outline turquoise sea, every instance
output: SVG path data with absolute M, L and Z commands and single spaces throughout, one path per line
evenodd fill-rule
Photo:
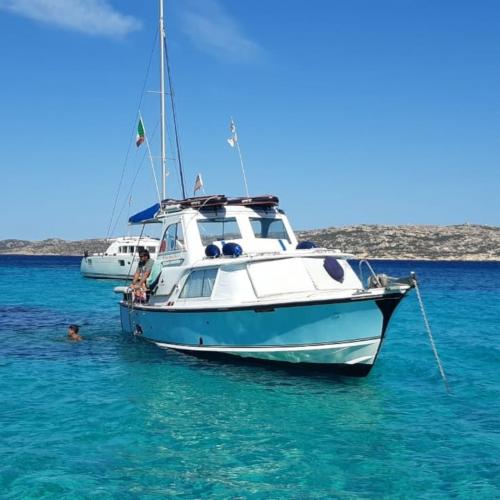
M 394 317 L 377 363 L 368 378 L 356 379 L 326 374 L 306 375 L 289 370 L 204 361 L 157 348 L 138 339 L 121 335 L 114 282 L 80 278 L 78 258 L 1 256 L 0 261 L 0 497 L 5 498 L 260 498 L 445 498 L 500 499 L 500 263 L 373 262 L 376 271 L 397 275 L 417 271 L 435 339 L 452 391 L 447 395 L 437 368 L 414 293 L 403 302 Z M 79 323 L 84 340 L 75 344 L 65 339 L 67 324 Z

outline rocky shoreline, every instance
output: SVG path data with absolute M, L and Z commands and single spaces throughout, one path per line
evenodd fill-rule
M 361 258 L 400 260 L 440 260 L 463 261 L 500 261 L 500 227 L 467 224 L 450 226 L 410 225 L 398 226 L 376 225 L 361 225 L 321 229 L 296 232 L 299 240 L 310 240 L 323 247 L 341 250 Z M 40 241 L 34 241 L 10 239 L 0 241 L 0 254 L 21 255 L 50 255 L 81 256 L 86 251 L 92 253 L 105 251 L 110 242 L 104 239 L 92 239 L 71 241 L 53 238 Z

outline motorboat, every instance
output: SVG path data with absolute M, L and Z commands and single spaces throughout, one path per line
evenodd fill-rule
M 147 302 L 135 302 L 131 288 L 118 286 L 114 291 L 123 294 L 120 306 L 122 328 L 125 333 L 137 335 L 161 347 L 207 358 L 225 357 L 326 368 L 351 375 L 363 376 L 369 373 L 379 353 L 390 320 L 397 306 L 412 287 L 411 277 L 396 279 L 370 272 L 364 284 L 349 262 L 354 256 L 339 251 L 316 247 L 312 242 L 298 242 L 285 213 L 279 206 L 278 198 L 270 195 L 246 198 L 233 198 L 217 195 L 177 201 L 167 199 L 157 211 L 141 222 L 158 222 L 162 224 L 162 237 L 158 254 L 149 281 L 150 290 Z
M 135 273 L 139 259 L 138 254 L 142 249 L 147 249 L 154 259 L 159 249 L 159 240 L 154 238 L 142 236 L 127 236 L 117 238 L 110 240 L 110 244 L 105 252 L 90 254 L 86 251 L 81 262 L 80 270 L 82 275 L 89 278 L 131 279 Z
M 123 333 L 138 336 L 161 347 L 204 358 L 224 358 L 327 369 L 358 376 L 367 375 L 377 359 L 391 318 L 397 306 L 415 284 L 413 275 L 399 279 L 375 274 L 367 261 L 360 261 L 361 270 L 368 269 L 366 279 L 351 266 L 352 255 L 334 249 L 318 248 L 311 242 L 299 242 L 277 197 L 272 195 L 237 197 L 215 195 L 186 198 L 182 170 L 180 169 L 183 199 L 166 198 L 164 79 L 165 32 L 163 22 L 163 3 L 159 0 L 160 63 L 160 128 L 163 201 L 131 217 L 129 222 L 144 225 L 157 222 L 162 225 L 160 245 L 148 282 L 148 291 L 137 294 L 130 286 L 116 287 L 114 291 L 122 295 L 119 305 Z M 231 122 L 231 146 L 238 140 Z

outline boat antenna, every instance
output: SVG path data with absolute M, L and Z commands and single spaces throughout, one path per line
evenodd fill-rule
M 245 172 L 243 160 L 239 143 L 236 126 L 232 116 L 230 122 L 230 127 L 231 137 L 226 140 L 232 148 L 236 147 L 238 152 L 244 184 L 247 198 L 249 195 L 248 187 Z
M 165 131 L 165 100 L 164 67 L 164 43 L 165 35 L 163 13 L 163 0 L 159 0 L 159 29 L 160 51 L 160 125 L 161 147 L 161 161 L 162 183 L 162 199 L 166 199 L 166 154 Z
M 174 129 L 178 162 L 182 193 L 183 199 L 186 199 L 186 194 L 184 174 L 181 156 L 181 152 L 180 145 L 177 121 L 175 105 L 174 93 L 172 80 L 170 66 L 168 53 L 167 38 L 165 33 L 163 43 L 164 41 L 164 48 L 166 60 L 169 89 Z

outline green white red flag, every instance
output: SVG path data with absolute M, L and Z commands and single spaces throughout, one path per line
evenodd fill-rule
M 145 138 L 144 125 L 143 127 L 142 119 L 139 119 L 137 131 L 136 142 L 136 146 L 138 147 L 144 142 Z

